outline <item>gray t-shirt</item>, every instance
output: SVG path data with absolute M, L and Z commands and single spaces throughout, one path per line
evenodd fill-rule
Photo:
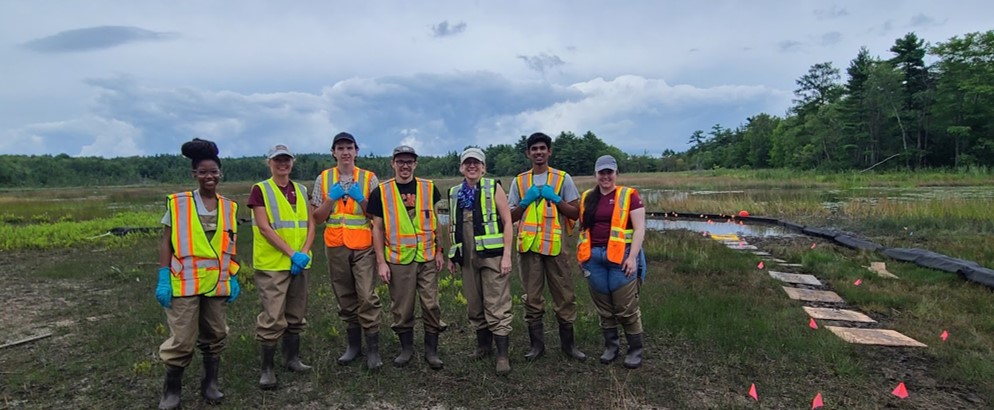
M 314 207 L 320 207 L 324 200 L 323 193 L 323 179 L 320 174 L 316 177 L 311 195 L 310 202 Z M 339 174 L 339 181 L 342 185 L 343 189 L 347 191 L 353 185 L 352 174 Z M 370 179 L 368 191 L 370 192 L 380 184 L 374 173 Z M 370 171 L 366 170 L 366 172 L 373 173 Z M 334 207 L 331 211 L 334 212 Z
M 564 180 L 560 194 L 564 202 L 568 203 L 579 199 L 579 193 L 570 175 L 566 172 Z M 519 207 L 518 205 L 521 199 L 516 180 L 512 180 L 508 195 L 509 208 L 513 210 Z M 545 184 L 548 179 L 548 171 L 540 174 L 533 174 L 532 177 L 533 184 L 540 186 Z

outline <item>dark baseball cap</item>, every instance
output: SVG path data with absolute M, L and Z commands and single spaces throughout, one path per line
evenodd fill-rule
M 406 145 L 401 145 L 394 148 L 392 156 L 395 157 L 402 154 L 408 154 L 413 156 L 417 159 L 418 155 L 413 147 Z
M 354 137 L 350 134 L 346 132 L 340 132 L 333 138 L 332 149 L 333 151 L 335 144 L 341 141 L 345 141 L 352 142 L 358 149 L 358 145 Z

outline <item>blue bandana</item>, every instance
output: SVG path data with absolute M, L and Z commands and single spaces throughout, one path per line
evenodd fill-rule
M 464 179 L 461 189 L 457 192 L 457 197 L 460 207 L 464 209 L 472 209 L 475 203 L 475 199 L 477 190 L 475 186 L 471 187 Z

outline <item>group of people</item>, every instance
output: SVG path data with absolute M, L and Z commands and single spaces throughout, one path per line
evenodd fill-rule
M 499 180 L 486 177 L 486 155 L 480 148 L 468 148 L 460 155 L 461 182 L 448 190 L 448 232 L 439 232 L 437 209 L 442 196 L 433 181 L 414 176 L 419 156 L 411 146 L 400 145 L 391 152 L 394 177 L 381 183 L 373 172 L 355 166 L 359 145 L 351 134 L 341 132 L 333 138 L 331 152 L 337 164 L 318 175 L 311 191 L 290 179 L 295 157 L 285 144 L 271 147 L 266 160 L 273 177 L 253 185 L 247 204 L 252 211 L 254 281 L 261 303 L 255 334 L 261 353 L 259 388 L 272 389 L 278 386 L 274 368 L 278 342 L 282 340 L 283 366 L 294 372 L 310 370 L 300 359 L 300 335 L 306 326 L 307 284 L 317 223 L 324 223 L 323 242 L 339 316 L 347 326 L 347 346 L 336 362 L 346 366 L 364 356 L 368 369 L 382 367 L 379 339 L 381 303 L 375 290 L 378 278 L 388 285 L 391 301 L 392 327 L 401 348 L 392 365 L 406 367 L 414 356 L 415 301 L 420 304 L 425 362 L 434 370 L 444 367 L 438 351 L 439 336 L 444 330 L 438 294 L 438 276 L 444 267 L 461 274 L 469 324 L 475 330 L 477 344 L 470 357 L 480 359 L 495 356 L 498 375 L 511 371 L 508 349 L 512 317 L 511 284 L 512 252 L 517 249 L 530 347 L 524 358 L 531 362 L 545 354 L 544 287 L 549 286 L 563 354 L 580 362 L 587 357 L 576 345 L 573 325 L 578 313 L 571 269 L 562 248 L 564 236 L 580 230 L 576 256 L 587 280 L 606 346 L 599 360 L 607 365 L 620 358 L 620 325 L 629 344 L 622 365 L 637 369 L 642 363 L 643 334 L 637 297 L 646 266 L 642 245 L 645 229 L 645 211 L 636 189 L 617 185 L 618 165 L 611 155 L 598 158 L 594 167 L 597 185 L 581 194 L 568 173 L 551 167 L 552 139 L 544 133 L 534 133 L 525 141 L 532 168 L 516 177 L 506 193 Z M 237 203 L 216 193 L 222 175 L 218 147 L 212 142 L 197 138 L 183 145 L 182 154 L 190 159 L 198 189 L 169 195 L 163 225 L 156 297 L 165 310 L 171 336 L 160 346 L 160 355 L 166 366 L 165 383 L 159 409 L 179 408 L 183 371 L 193 358 L 195 346 L 202 351 L 204 368 L 200 395 L 212 405 L 223 400 L 218 381 L 219 359 L 227 337 L 226 306 L 240 295 L 236 254 Z

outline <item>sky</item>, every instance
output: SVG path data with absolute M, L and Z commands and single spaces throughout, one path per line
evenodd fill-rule
M 178 153 L 182 143 L 196 137 L 217 141 L 223 157 L 262 156 L 273 144 L 285 144 L 298 153 L 329 153 L 331 138 L 341 130 L 354 134 L 362 154 L 387 155 L 398 144 L 412 145 L 422 155 L 441 155 L 473 145 L 510 144 L 538 130 L 554 136 L 565 130 L 580 135 L 588 131 L 628 153 L 658 156 L 665 150 L 685 151 L 693 130 L 709 130 L 715 123 L 733 129 L 760 112 L 783 116 L 792 103 L 795 81 L 816 63 L 829 61 L 843 73 L 862 45 L 873 55 L 888 59 L 893 41 L 911 31 L 932 45 L 967 33 L 994 29 L 994 8 L 981 1 L 651 1 L 367 1 L 101 1 L 0 0 L 0 154 L 40 154 L 113 157 Z

